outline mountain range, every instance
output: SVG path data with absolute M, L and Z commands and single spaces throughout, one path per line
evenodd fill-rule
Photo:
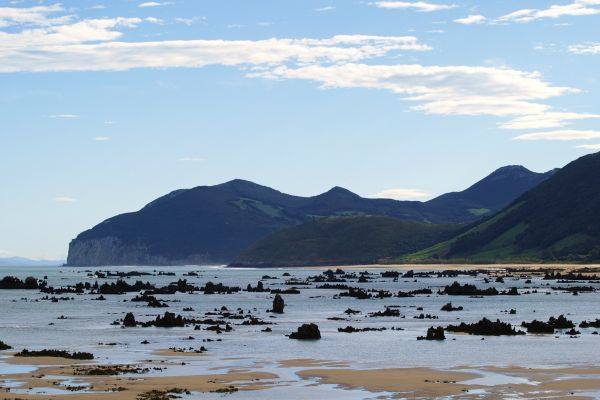
M 4 257 L 0 259 L 0 266 L 7 267 L 23 267 L 46 266 L 59 266 L 63 264 L 65 260 L 35 260 L 22 257 Z
M 582 157 L 570 163 L 557 172 L 549 179 L 525 193 L 499 212 L 480 221 L 453 238 L 412 254 L 402 257 L 397 261 L 409 261 L 420 262 L 445 260 L 479 262 L 514 261 L 528 261 L 595 262 L 600 261 L 600 152 Z
M 382 255 L 388 258 L 432 244 L 460 226 L 439 228 L 436 224 L 463 224 L 472 222 L 496 212 L 530 189 L 553 176 L 555 172 L 535 173 L 521 166 L 507 166 L 499 169 L 462 192 L 449 193 L 425 202 L 364 198 L 343 188 L 335 187 L 325 193 L 311 197 L 294 196 L 244 180 L 235 180 L 215 186 L 202 186 L 174 191 L 149 203 L 139 211 L 115 216 L 80 234 L 70 243 L 67 264 L 75 266 L 114 265 L 171 265 L 194 264 L 224 264 L 232 262 L 243 253 L 246 257 L 250 257 L 249 249 L 270 235 L 287 228 L 300 227 L 325 218 L 352 217 L 329 223 L 324 220 L 319 224 L 338 233 L 345 222 L 351 225 L 356 233 L 356 226 L 369 226 L 376 232 L 375 226 L 381 224 L 388 233 L 392 226 L 403 227 L 403 232 L 383 235 L 388 242 Z M 398 245 L 413 230 L 421 240 Z M 388 217 L 383 219 L 372 219 L 362 222 L 355 218 L 368 216 Z M 417 224 L 401 224 L 397 221 L 412 221 Z M 401 253 L 392 253 L 393 248 Z M 370 254 L 369 259 L 378 254 Z

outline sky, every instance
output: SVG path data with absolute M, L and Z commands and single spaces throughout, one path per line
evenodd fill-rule
M 240 177 L 292 194 L 310 196 L 340 185 L 364 196 L 424 201 L 442 193 L 464 189 L 501 166 L 519 164 L 538 172 L 560 167 L 585 154 L 600 150 L 600 0 L 534 0 L 320 1 L 183 0 L 161 1 L 125 0 L 0 0 L 0 222 L 0 256 L 58 259 L 66 257 L 69 241 L 81 232 L 114 215 L 137 210 L 155 198 L 176 189 L 220 183 Z

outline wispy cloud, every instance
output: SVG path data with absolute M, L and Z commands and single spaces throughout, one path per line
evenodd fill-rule
M 485 16 L 481 15 L 467 15 L 469 16 L 463 18 L 455 19 L 454 22 L 465 25 L 468 25 L 481 24 L 485 23 L 487 19 Z
M 317 8 L 314 10 L 318 12 L 322 12 L 331 11 L 335 9 L 335 7 L 333 6 L 326 6 L 324 7 Z
M 0 72 L 96 71 L 125 70 L 136 68 L 174 68 L 178 67 L 197 68 L 209 65 L 242 66 L 255 66 L 268 67 L 292 62 L 302 64 L 321 62 L 328 63 L 350 62 L 383 56 L 395 51 L 426 51 L 432 49 L 413 36 L 387 36 L 339 35 L 324 39 L 301 38 L 297 39 L 236 40 L 196 40 L 141 42 L 117 42 L 113 40 L 121 36 L 121 32 L 113 29 L 120 26 L 131 28 L 142 21 L 136 18 L 116 18 L 97 20 L 85 20 L 69 26 L 53 27 L 46 30 L 25 31 L 18 33 L 0 33 Z
M 594 151 L 600 151 L 600 144 L 586 144 L 577 146 L 575 147 Z
M 416 64 L 404 65 L 374 65 L 348 63 L 337 65 L 313 65 L 296 68 L 282 66 L 251 75 L 275 79 L 300 79 L 314 81 L 320 83 L 322 88 L 361 88 L 387 90 L 404 96 L 408 100 L 419 104 L 411 108 L 429 114 L 460 115 L 525 116 L 549 111 L 551 107 L 539 101 L 571 93 L 578 93 L 577 89 L 552 85 L 544 81 L 538 73 L 505 68 L 460 66 L 425 66 Z
M 568 47 L 569 51 L 574 54 L 583 55 L 596 55 L 600 54 L 600 42 L 587 42 L 589 43 L 575 44 Z
M 112 140 L 111 139 L 111 138 L 107 136 L 96 136 L 95 138 L 94 136 L 94 141 L 98 141 L 103 142 Z
M 66 196 L 61 196 L 57 197 L 55 197 L 54 196 L 53 201 L 57 203 L 67 204 L 76 202 L 77 200 L 74 198 Z
M 500 23 L 508 23 L 512 22 L 521 23 L 527 23 L 541 19 L 556 19 L 565 16 L 586 16 L 600 14 L 600 1 L 596 0 L 576 0 L 571 3 L 563 5 L 551 5 L 550 7 L 542 9 L 520 9 L 500 17 L 496 21 Z
M 432 3 L 421 1 L 376 1 L 369 4 L 379 8 L 390 9 L 405 9 L 417 11 L 422 12 L 431 12 L 451 9 L 457 7 L 456 5 L 452 4 L 442 4 Z
M 183 158 L 179 158 L 178 161 L 183 162 L 201 162 L 205 161 L 205 159 L 200 157 L 181 157 Z
M 54 119 L 75 119 L 79 118 L 79 116 L 75 114 L 53 114 L 55 115 L 50 115 L 47 117 Z
M 536 129 L 545 129 L 560 128 L 566 126 L 572 121 L 592 119 L 596 119 L 600 118 L 600 115 L 595 114 L 560 112 L 545 112 L 538 114 L 528 115 L 516 118 L 507 122 L 500 124 L 501 129 L 523 130 Z
M 558 131 L 540 132 L 525 134 L 513 138 L 513 140 L 534 141 L 543 140 L 558 141 L 586 140 L 600 138 L 600 131 L 588 130 L 556 130 Z
M 427 199 L 433 196 L 429 193 L 418 189 L 402 188 L 395 188 L 391 189 L 387 189 L 377 193 L 370 197 L 378 198 L 382 198 L 400 200 L 422 200 Z
M 138 7 L 143 8 L 159 7 L 162 6 L 171 5 L 175 3 L 171 2 L 159 2 L 151 1 L 149 2 L 144 2 L 138 5 Z
M 53 17 L 51 15 L 64 11 L 63 7 L 59 4 L 45 6 L 45 5 L 26 8 L 0 7 L 0 27 L 5 27 L 15 25 L 27 25 L 46 26 L 65 23 L 72 19 L 72 15 L 66 15 L 58 17 Z

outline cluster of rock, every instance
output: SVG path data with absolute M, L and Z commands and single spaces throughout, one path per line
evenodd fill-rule
M 94 359 L 93 353 L 83 352 L 75 352 L 71 353 L 65 350 L 46 349 L 40 350 L 33 350 L 23 349 L 22 351 L 15 354 L 14 357 L 56 357 L 77 360 L 90 360 Z
M 463 322 L 459 325 L 450 325 L 445 328 L 447 331 L 454 332 L 467 333 L 473 335 L 494 336 L 509 335 L 507 336 L 524 335 L 525 332 L 516 330 L 511 324 L 499 321 L 501 320 L 492 321 L 486 318 L 484 318 L 477 322 L 469 324 Z
M 444 329 L 443 327 L 430 327 L 427 331 L 426 336 L 420 336 L 416 339 L 419 340 L 427 340 L 431 341 L 435 340 L 437 341 L 441 341 L 446 339 Z
M 34 277 L 28 277 L 23 281 L 17 277 L 11 276 L 4 276 L 0 281 L 0 289 L 9 290 L 36 290 L 41 288 L 46 285 L 46 281 L 39 281 Z
M 558 317 L 550 317 L 547 323 L 546 322 L 535 320 L 531 322 L 522 322 L 521 326 L 526 328 L 528 333 L 541 334 L 553 334 L 556 329 L 573 329 L 575 326 L 573 322 L 567 319 L 563 314 Z

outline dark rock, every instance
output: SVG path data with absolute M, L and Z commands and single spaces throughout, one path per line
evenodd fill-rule
M 495 288 L 479 289 L 474 285 L 468 284 L 461 285 L 456 281 L 451 285 L 445 287 L 441 294 L 444 294 L 458 296 L 491 296 L 500 294 Z
M 28 277 L 23 281 L 16 277 L 12 276 L 4 276 L 0 282 L 0 289 L 25 290 L 32 290 L 39 289 L 46 285 L 45 281 L 39 281 L 33 277 Z
M 428 328 L 427 333 L 425 337 L 421 336 L 416 339 L 420 340 L 434 340 L 441 341 L 446 339 L 443 327 L 439 327 L 435 328 L 432 327 Z
M 383 311 L 381 311 L 370 313 L 369 314 L 370 317 L 400 317 L 400 311 L 397 309 L 395 309 L 388 307 Z
M 0 351 L 2 351 L 11 349 L 13 348 L 2 341 L 0 341 Z
M 274 298 L 273 302 L 272 311 L 274 313 L 282 314 L 284 311 L 285 303 L 283 298 L 278 294 Z
M 451 325 L 445 328 L 447 331 L 454 332 L 460 332 L 474 335 L 495 336 L 506 335 L 510 336 L 517 335 L 522 335 L 526 333 L 522 331 L 516 331 L 511 324 L 502 322 L 499 320 L 495 321 L 491 321 L 486 318 L 484 318 L 478 322 L 469 324 L 464 323 L 464 322 L 459 325 Z
M 317 325 L 313 323 L 308 324 L 304 324 L 297 329 L 297 331 L 289 335 L 289 339 L 310 340 L 316 340 L 321 338 L 321 334 Z
M 596 319 L 595 321 L 582 321 L 579 325 L 580 328 L 591 328 L 589 327 L 596 328 L 600 328 L 600 319 Z
M 441 311 L 451 312 L 456 311 L 462 311 L 463 309 L 463 307 L 461 306 L 457 307 L 453 307 L 452 303 L 450 302 L 446 304 L 441 308 Z
M 138 324 L 137 323 L 133 314 L 134 313 L 128 312 L 130 313 L 127 313 L 123 320 L 123 326 L 126 327 L 134 327 Z
M 53 350 L 45 349 L 36 351 L 25 349 L 13 356 L 18 357 L 57 357 L 78 360 L 90 360 L 94 359 L 93 353 L 81 352 L 75 352 L 71 353 L 67 351 L 63 350 Z

